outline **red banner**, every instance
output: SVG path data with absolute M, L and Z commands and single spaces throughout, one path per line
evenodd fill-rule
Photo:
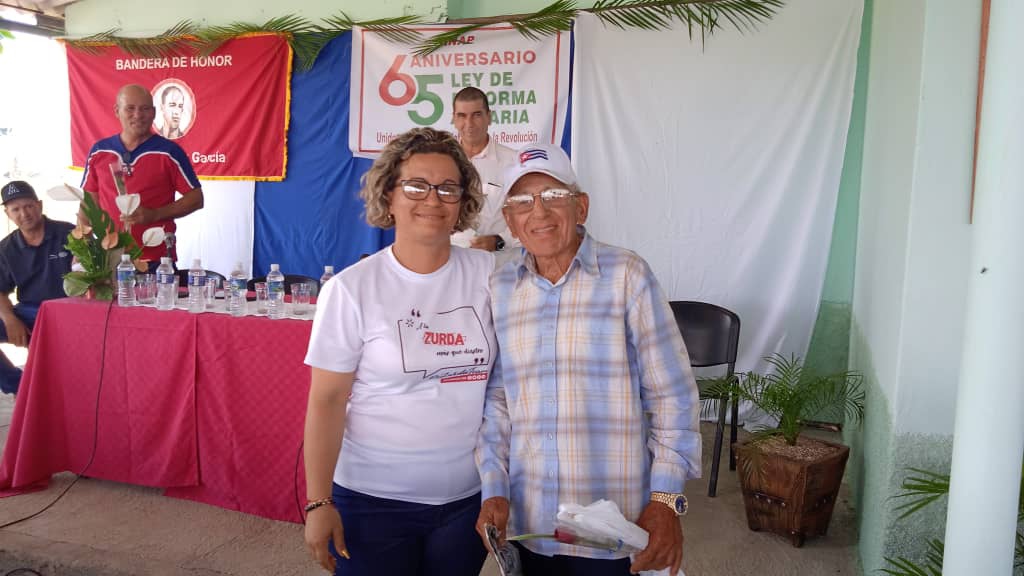
M 122 132 L 113 110 L 119 88 L 127 84 L 140 84 L 152 92 L 156 114 L 153 131 L 176 141 L 191 159 L 198 177 L 215 179 L 244 179 L 278 181 L 285 178 L 291 51 L 284 36 L 260 35 L 231 40 L 207 57 L 184 49 L 171 55 L 150 58 L 130 55 L 113 46 L 93 54 L 69 46 L 67 51 L 70 91 L 72 162 L 82 168 L 91 147 L 97 140 Z

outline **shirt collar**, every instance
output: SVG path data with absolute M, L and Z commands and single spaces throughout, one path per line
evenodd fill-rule
M 592 276 L 599 277 L 600 273 L 595 242 L 583 225 L 579 224 L 576 227 L 578 234 L 583 238 L 566 274 L 567 277 L 575 266 L 579 266 L 584 272 Z M 527 273 L 537 275 L 535 259 L 524 248 L 517 264 L 516 275 L 516 287 Z
M 494 140 L 488 133 L 488 139 L 487 143 L 483 149 L 477 154 L 471 158 L 471 160 L 482 159 L 486 159 L 494 154 Z

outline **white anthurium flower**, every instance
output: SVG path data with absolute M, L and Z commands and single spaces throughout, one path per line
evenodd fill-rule
M 51 199 L 61 201 L 82 201 L 84 198 L 84 192 L 80 188 L 65 183 L 54 187 L 47 190 L 47 194 Z
M 116 196 L 115 201 L 122 215 L 131 215 L 139 206 L 141 200 L 139 194 L 135 193 L 136 194 L 128 194 Z
M 163 228 L 159 227 L 153 227 L 144 231 L 142 235 L 142 243 L 147 247 L 151 247 L 158 246 L 163 243 L 166 237 L 166 234 Z

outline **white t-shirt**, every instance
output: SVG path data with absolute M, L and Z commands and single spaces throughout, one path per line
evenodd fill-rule
M 482 415 L 485 388 L 497 351 L 490 311 L 489 275 L 493 268 L 493 257 L 489 252 L 452 247 L 449 262 L 432 274 L 417 274 L 400 265 L 389 247 L 349 267 L 327 282 L 321 290 L 305 362 L 311 366 L 335 372 L 355 372 L 354 384 L 348 405 L 344 437 L 333 481 L 352 490 L 378 497 L 435 505 L 451 502 L 474 494 L 481 488 L 473 454 Z

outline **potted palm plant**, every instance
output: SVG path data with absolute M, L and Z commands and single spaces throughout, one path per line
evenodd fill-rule
M 731 382 L 723 381 L 713 386 L 716 394 L 731 394 L 749 402 L 778 421 L 778 427 L 756 430 L 750 440 L 736 444 L 738 469 L 749 527 L 753 530 L 766 530 L 788 536 L 794 546 L 802 546 L 805 537 L 826 534 L 849 454 L 848 446 L 802 436 L 807 422 L 813 419 L 857 423 L 863 418 L 865 396 L 860 373 L 850 372 L 821 376 L 805 371 L 801 359 L 777 354 L 765 359 L 774 369 L 768 374 L 748 373 Z

